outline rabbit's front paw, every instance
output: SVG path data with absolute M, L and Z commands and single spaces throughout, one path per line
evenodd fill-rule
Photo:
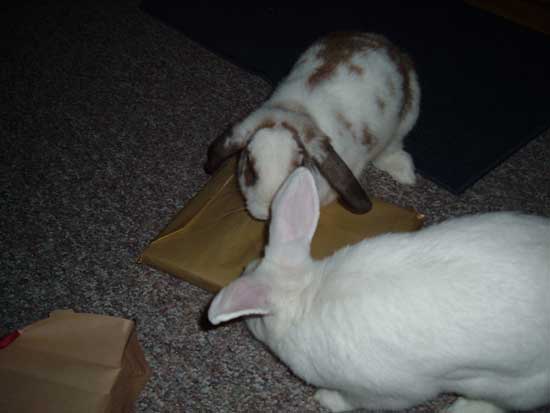
M 403 150 L 398 150 L 390 153 L 383 153 L 373 162 L 376 167 L 388 173 L 397 181 L 402 184 L 409 185 L 414 185 L 416 181 L 416 176 L 414 170 L 414 164 L 411 156 Z
M 349 411 L 355 408 L 349 404 L 341 394 L 337 391 L 325 389 L 320 389 L 315 392 L 314 398 L 324 407 L 328 409 L 333 412 L 338 412 Z
M 452 405 L 447 408 L 446 412 L 449 413 L 503 413 L 504 410 L 490 403 L 483 401 L 469 400 L 461 397 L 456 400 Z

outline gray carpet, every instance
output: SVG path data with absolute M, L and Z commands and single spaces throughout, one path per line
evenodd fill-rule
M 241 322 L 207 330 L 202 317 L 212 295 L 183 281 L 134 262 L 139 253 L 181 207 L 202 187 L 208 177 L 202 171 L 207 145 L 228 124 L 254 108 L 271 91 L 265 82 L 218 58 L 166 26 L 139 11 L 137 0 L 112 2 L 44 2 L 5 7 L 2 11 L 1 117 L 0 234 L 0 335 L 39 319 L 58 307 L 136 319 L 140 340 L 154 374 L 137 402 L 138 412 L 161 412 L 322 411 L 311 398 L 313 389 L 296 378 L 248 334 Z M 401 186 L 371 167 L 365 175 L 375 196 L 424 212 L 430 223 L 452 216 L 481 211 L 513 209 L 550 216 L 550 135 L 540 136 L 458 198 L 422 178 L 414 189 Z M 419 407 L 414 411 L 431 411 L 453 400 L 451 395 Z

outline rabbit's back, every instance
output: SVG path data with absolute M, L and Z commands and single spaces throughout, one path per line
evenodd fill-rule
M 341 302 L 347 307 L 354 305 L 363 312 L 388 310 L 388 323 L 393 315 L 403 317 L 403 327 L 415 325 L 415 320 L 420 320 L 418 328 L 426 325 L 442 339 L 446 333 L 449 341 L 474 340 L 477 323 L 487 324 L 483 329 L 481 324 L 478 332 L 507 334 L 504 327 L 533 332 L 537 326 L 550 337 L 550 329 L 542 330 L 542 323 L 550 323 L 550 219 L 511 213 L 493 213 L 454 219 L 415 233 L 390 234 L 365 241 L 357 246 L 342 251 L 325 262 L 325 276 L 320 294 L 334 304 Z M 469 335 L 462 334 L 466 327 L 471 330 Z M 317 300 L 321 306 L 325 298 Z
M 429 286 L 432 291 L 450 285 L 463 289 L 494 282 L 507 282 L 516 283 L 526 277 L 539 284 L 550 276 L 550 219 L 518 213 L 498 212 L 456 218 L 412 233 L 392 233 L 365 240 L 355 246 L 341 250 L 325 261 L 324 265 L 334 269 L 333 273 L 352 274 L 361 273 L 363 278 L 341 276 L 339 282 L 347 279 L 359 281 L 363 280 L 368 285 L 387 285 L 391 287 L 398 283 L 414 290 L 413 285 Z M 509 275 L 516 274 L 515 278 Z M 341 288 L 346 289 L 343 283 Z
M 274 104 L 293 102 L 302 107 L 311 115 L 326 134 L 332 137 L 337 150 L 347 158 L 345 151 L 351 147 L 356 152 L 358 147 L 370 151 L 372 157 L 392 139 L 404 136 L 415 122 L 419 111 L 420 90 L 413 64 L 409 57 L 382 36 L 369 33 L 334 33 L 314 44 L 299 59 L 288 76 L 281 83 L 270 99 Z M 357 146 L 344 143 L 352 138 Z M 408 129 L 398 134 L 400 128 Z
M 544 402 L 544 389 L 550 381 L 550 220 L 517 214 L 498 213 L 452 220 L 417 233 L 388 235 L 365 241 L 356 247 L 346 249 L 320 264 L 323 276 L 303 324 L 299 328 L 300 342 L 318 354 L 311 365 L 298 363 L 302 373 L 318 386 L 332 388 L 341 383 L 343 388 L 361 384 L 384 393 L 404 394 L 402 389 L 410 387 L 410 394 L 401 400 L 413 404 L 444 391 L 468 394 L 472 397 L 487 398 L 488 394 L 496 401 L 514 408 L 528 408 Z M 379 406 L 387 406 L 386 399 Z

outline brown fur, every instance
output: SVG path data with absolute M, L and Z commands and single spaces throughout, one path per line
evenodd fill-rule
M 358 75 L 363 75 L 364 69 L 350 62 L 355 54 L 361 52 L 383 48 L 387 50 L 390 58 L 396 64 L 403 79 L 402 87 L 403 103 L 399 113 L 401 119 L 410 109 L 412 102 L 411 75 L 414 68 L 412 60 L 383 36 L 369 33 L 349 33 L 343 32 L 330 34 L 320 42 L 320 47 L 317 56 L 321 63 L 308 79 L 309 88 L 314 88 L 322 82 L 330 78 L 336 71 L 340 65 L 347 65 L 349 72 Z M 395 94 L 395 85 L 387 84 L 391 94 Z M 378 102 L 379 106 L 382 111 L 384 105 Z
M 298 155 L 292 160 L 291 165 L 291 172 L 298 167 L 303 165 L 303 157 L 301 157 Z M 301 150 L 300 153 L 302 152 Z
M 351 63 L 351 59 L 357 52 L 370 50 L 380 48 L 386 46 L 389 42 L 383 37 L 378 35 L 359 33 L 351 33 L 343 32 L 341 33 L 334 33 L 329 35 L 321 41 L 317 57 L 321 60 L 321 64 L 308 79 L 309 86 L 313 88 L 323 81 L 331 77 L 339 66 L 343 64 L 348 66 L 349 71 L 359 75 L 363 74 L 363 69 Z
M 376 145 L 378 141 L 367 126 L 366 125 L 363 129 L 363 143 L 368 146 L 371 147 Z
M 348 68 L 351 74 L 352 73 L 360 76 L 361 75 L 364 73 L 364 69 L 363 68 L 359 66 L 354 64 L 350 64 Z
M 414 69 L 413 63 L 409 56 L 401 52 L 393 45 L 389 50 L 390 57 L 397 65 L 399 71 L 403 79 L 403 82 L 401 86 L 403 98 L 403 103 L 399 113 L 401 120 L 410 109 L 412 102 L 411 73 Z
M 306 128 L 304 132 L 303 141 L 300 138 L 300 133 L 297 128 L 287 122 L 282 121 L 282 126 L 290 131 L 300 150 L 302 157 L 302 163 L 297 159 L 291 164 L 291 168 L 297 165 L 302 164 L 309 168 L 318 168 L 322 174 L 328 181 L 333 188 L 338 192 L 350 209 L 358 213 L 363 213 L 368 211 L 372 206 L 367 194 L 343 160 L 339 157 L 332 146 L 330 137 L 317 130 L 312 126 Z M 309 153 L 306 148 L 315 139 L 319 139 L 322 148 L 321 153 Z
M 318 137 L 318 131 L 312 127 L 308 127 L 310 128 L 306 128 L 304 138 L 304 142 L 308 143 L 312 141 L 317 135 Z
M 337 113 L 336 117 L 337 117 L 338 122 L 347 130 L 351 131 L 353 127 L 353 126 L 349 120 L 341 113 Z
M 252 136 L 260 130 L 266 128 L 273 128 L 276 124 L 276 122 L 272 119 L 268 119 L 270 118 L 263 120 L 262 122 L 258 124 L 254 130 L 251 135 Z
M 304 157 L 305 155 L 303 145 L 301 142 L 298 130 L 293 126 L 284 120 L 281 125 L 281 126 L 287 129 L 291 133 L 292 137 L 298 146 L 298 152 L 291 162 L 290 166 L 289 173 L 298 167 L 304 165 Z
M 302 146 L 301 140 L 302 138 L 304 143 L 308 143 L 312 141 L 315 137 L 319 135 L 319 132 L 313 127 L 306 127 L 303 132 L 303 136 L 300 136 L 300 133 L 297 128 L 287 122 L 283 121 L 282 124 L 283 127 L 290 131 L 295 141 L 297 142 L 298 146 Z
M 246 148 L 242 154 L 241 161 L 239 164 L 239 174 L 244 177 L 244 184 L 247 186 L 254 186 L 258 179 L 258 177 L 255 166 L 256 162 L 254 158 Z
M 300 138 L 298 130 L 292 125 L 285 121 L 282 122 L 282 127 L 286 128 L 291 134 L 293 138 L 297 143 L 300 142 Z
M 243 152 L 240 164 L 240 173 L 244 178 L 244 184 L 247 186 L 251 186 L 255 185 L 258 179 L 258 176 L 256 168 L 256 161 L 247 148 Z M 273 119 L 268 119 L 263 120 L 260 124 L 258 124 L 250 136 L 252 136 L 262 129 L 267 128 L 271 128 L 275 127 L 276 123 Z
M 343 160 L 338 155 L 333 148 L 329 136 L 322 136 L 321 142 L 325 155 L 323 158 L 319 158 L 313 157 L 314 163 L 329 183 L 339 194 L 350 210 L 356 213 L 364 213 L 369 211 L 373 207 L 364 189 Z

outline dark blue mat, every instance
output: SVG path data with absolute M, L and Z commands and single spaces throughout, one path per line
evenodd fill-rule
M 223 7 L 184 7 L 181 2 L 172 0 L 145 0 L 141 6 L 146 12 L 179 29 L 188 37 L 242 67 L 262 76 L 274 85 L 287 73 L 299 54 L 314 40 L 327 32 L 339 30 L 361 30 L 383 33 L 412 56 L 416 64 L 422 88 L 421 114 L 418 122 L 406 141 L 406 146 L 413 156 L 418 172 L 454 193 L 459 194 L 529 141 L 550 127 L 550 37 L 528 29 L 459 2 L 422 2 L 396 1 L 364 2 L 363 6 L 351 5 L 345 8 Z

